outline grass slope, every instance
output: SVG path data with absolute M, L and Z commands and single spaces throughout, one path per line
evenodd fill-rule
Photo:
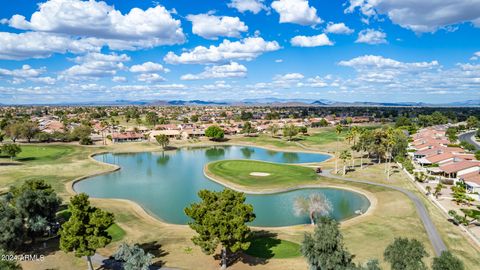
M 280 186 L 285 187 L 301 184 L 310 183 L 318 178 L 313 169 L 295 165 L 279 164 L 259 161 L 247 160 L 224 160 L 213 162 L 207 165 L 207 173 L 213 177 L 228 181 L 242 186 L 253 187 L 276 187 Z M 269 176 L 253 176 L 249 174 L 253 172 L 269 173 Z

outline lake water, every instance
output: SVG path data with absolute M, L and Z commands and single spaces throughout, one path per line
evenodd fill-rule
M 89 178 L 76 183 L 73 188 L 77 192 L 84 192 L 93 197 L 129 199 L 138 203 L 154 216 L 166 222 L 176 224 L 187 224 L 188 218 L 182 210 L 188 205 L 199 200 L 197 194 L 198 190 L 205 189 L 218 191 L 223 189 L 223 186 L 210 180 L 204 176 L 203 171 L 204 165 L 213 161 L 227 159 L 250 159 L 281 163 L 300 163 L 319 162 L 328 159 L 328 155 L 306 153 L 278 152 L 254 147 L 232 146 L 222 146 L 220 147 L 190 148 L 181 148 L 175 151 L 164 152 L 151 152 L 120 154 L 104 154 L 95 156 L 96 160 L 120 166 L 121 170 L 106 174 Z M 312 193 L 322 193 L 331 201 L 333 208 L 331 216 L 339 221 L 355 216 L 355 210 L 367 211 L 370 203 L 366 197 L 358 193 L 342 189 L 328 188 L 315 188 L 313 189 L 304 189 L 268 195 L 247 195 L 247 202 L 253 205 L 256 218 L 252 225 L 259 226 L 284 226 L 309 223 L 308 215 L 298 216 L 294 214 L 293 207 L 295 198 L 299 196 L 307 196 Z

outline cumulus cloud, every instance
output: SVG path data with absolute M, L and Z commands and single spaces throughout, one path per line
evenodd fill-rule
M 240 41 L 232 42 L 228 40 L 225 40 L 217 46 L 211 45 L 210 47 L 198 46 L 190 51 L 181 53 L 180 55 L 170 52 L 164 57 L 164 61 L 171 64 L 200 64 L 226 62 L 232 60 L 251 60 L 266 52 L 276 51 L 276 50 L 280 49 L 280 45 L 275 41 L 266 41 L 260 37 L 249 37 Z
M 228 5 L 227 3 L 228 7 L 237 9 L 238 11 L 243 13 L 247 11 L 249 11 L 255 14 L 259 13 L 262 10 L 267 10 L 268 8 L 263 4 L 264 0 L 232 0 Z
M 170 11 L 159 5 L 145 10 L 134 8 L 124 15 L 118 10 L 102 1 L 60 0 L 50 0 L 38 5 L 38 10 L 32 14 L 29 21 L 25 16 L 17 14 L 12 16 L 8 21 L 10 26 L 17 29 L 59 34 L 72 37 L 72 41 L 85 38 L 96 39 L 96 43 L 101 46 L 106 45 L 112 49 L 127 50 L 184 43 L 185 38 L 180 21 L 173 18 Z
M 187 15 L 186 19 L 192 22 L 192 32 L 195 34 L 207 39 L 211 39 L 216 40 L 219 36 L 230 37 L 240 37 L 242 32 L 248 31 L 248 27 L 237 17 L 221 16 L 217 16 L 209 14 L 199 14 L 197 15 Z
M 75 40 L 70 39 L 68 36 L 62 35 L 38 32 L 13 33 L 5 32 L 0 32 L 0 59 L 15 60 L 22 60 L 32 58 L 46 58 L 55 53 L 80 53 L 90 51 L 96 51 L 100 49 L 98 41 L 90 38 Z
M 315 7 L 310 6 L 308 0 L 278 0 L 272 2 L 271 6 L 280 16 L 280 23 L 293 23 L 301 25 L 314 25 L 322 23 L 322 19 L 317 16 L 317 11 Z
M 346 23 L 337 23 L 329 22 L 325 30 L 326 33 L 341 34 L 346 34 L 348 35 L 353 33 L 355 31 L 344 24 Z
M 146 73 L 163 72 L 167 72 L 171 71 L 169 69 L 164 67 L 160 64 L 149 61 L 139 65 L 134 65 L 129 68 L 130 72 L 139 73 Z
M 161 82 L 167 80 L 157 73 L 144 73 L 139 75 L 138 74 L 137 79 L 138 81 L 150 83 L 155 82 Z
M 387 43 L 386 36 L 387 35 L 383 32 L 372 29 L 366 29 L 359 32 L 357 40 L 354 42 L 359 43 L 365 43 L 373 45 L 379 44 L 383 44 Z
M 235 62 L 225 65 L 213 66 L 207 66 L 204 71 L 198 74 L 186 74 L 181 77 L 182 80 L 196 80 L 216 78 L 226 78 L 245 77 L 247 73 L 247 68 L 243 65 L 239 64 Z
M 103 77 L 107 77 L 116 75 L 119 70 L 125 70 L 126 68 L 124 62 L 130 61 L 130 57 L 125 54 L 118 55 L 114 53 L 110 54 L 94 53 L 89 53 L 85 55 L 77 57 L 73 60 L 78 64 L 73 66 L 62 72 L 61 78 L 68 80 L 82 80 L 97 79 Z
M 24 82 L 28 80 L 34 82 L 48 84 L 52 84 L 56 81 L 54 78 L 46 76 L 47 77 L 40 77 L 46 72 L 46 68 L 44 67 L 37 69 L 33 68 L 29 65 L 24 65 L 18 69 L 6 69 L 0 68 L 0 79 L 5 79 L 14 84 L 19 84 Z
M 468 1 L 460 0 L 434 0 L 416 1 L 394 0 L 349 0 L 349 5 L 344 12 L 351 13 L 357 10 L 367 18 L 375 18 L 382 15 L 386 16 L 394 23 L 418 33 L 434 32 L 441 28 L 466 22 L 472 22 L 476 27 L 480 27 L 480 0 L 472 0 Z
M 335 43 L 331 42 L 326 34 L 322 33 L 322 34 L 314 36 L 296 36 L 292 38 L 290 42 L 293 46 L 304 47 L 308 47 L 327 46 L 331 46 Z
M 339 64 L 341 66 L 351 67 L 358 70 L 375 69 L 384 69 L 411 70 L 430 69 L 434 68 L 439 67 L 439 63 L 435 60 L 430 62 L 403 62 L 381 56 L 375 55 L 366 55 L 358 57 L 348 60 L 340 61 Z
M 112 79 L 113 82 L 121 83 L 126 82 L 128 81 L 126 77 L 120 76 L 114 76 Z
M 274 81 L 294 81 L 299 80 L 304 78 L 304 75 L 300 73 L 286 73 L 288 74 L 283 74 L 277 75 L 274 77 Z

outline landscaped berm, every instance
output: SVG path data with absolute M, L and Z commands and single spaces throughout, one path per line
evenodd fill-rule
M 229 182 L 242 187 L 269 188 L 274 188 L 279 187 L 286 188 L 304 184 L 310 184 L 315 182 L 319 178 L 312 168 L 296 165 L 279 164 L 261 161 L 245 160 L 223 160 L 210 163 L 205 167 L 205 172 L 208 177 L 225 182 Z

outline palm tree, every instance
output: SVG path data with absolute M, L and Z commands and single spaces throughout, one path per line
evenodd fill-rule
M 332 208 L 332 204 L 323 194 L 319 193 L 314 193 L 305 198 L 301 196 L 296 198 L 294 204 L 294 210 L 296 215 L 308 214 L 311 222 L 311 225 L 315 225 L 315 218 L 317 214 L 322 216 L 327 215 L 331 212 Z
M 338 154 L 339 148 L 339 137 L 343 130 L 343 127 L 339 124 L 338 124 L 335 129 L 335 131 L 337 135 L 336 153 L 337 154 Z M 335 160 L 335 173 L 339 172 L 338 171 L 338 157 L 336 157 Z
M 394 146 L 396 141 L 395 134 L 393 128 L 389 127 L 386 132 L 387 137 L 386 146 L 387 144 L 386 159 L 386 163 L 385 170 L 387 174 L 387 180 L 389 180 L 390 175 L 390 171 L 391 167 L 390 164 L 393 150 L 393 146 Z
M 427 194 L 425 195 L 430 195 L 431 193 L 431 187 L 429 186 L 426 187 Z
M 443 187 L 444 186 L 440 183 L 438 183 L 435 188 L 434 195 L 437 200 L 438 198 L 438 197 L 440 194 Z
M 351 157 L 351 155 L 349 151 L 347 150 L 343 150 L 340 154 L 340 159 L 342 159 L 343 163 L 343 175 L 347 174 L 346 173 L 346 160 L 350 159 Z
M 351 142 L 353 142 L 351 149 L 356 143 L 356 139 L 358 134 L 358 127 L 356 126 L 352 126 L 349 130 L 346 136 L 346 139 L 350 145 Z M 353 149 L 352 148 L 351 154 L 352 159 L 351 160 L 351 166 L 354 167 L 355 165 L 355 161 L 354 156 Z

